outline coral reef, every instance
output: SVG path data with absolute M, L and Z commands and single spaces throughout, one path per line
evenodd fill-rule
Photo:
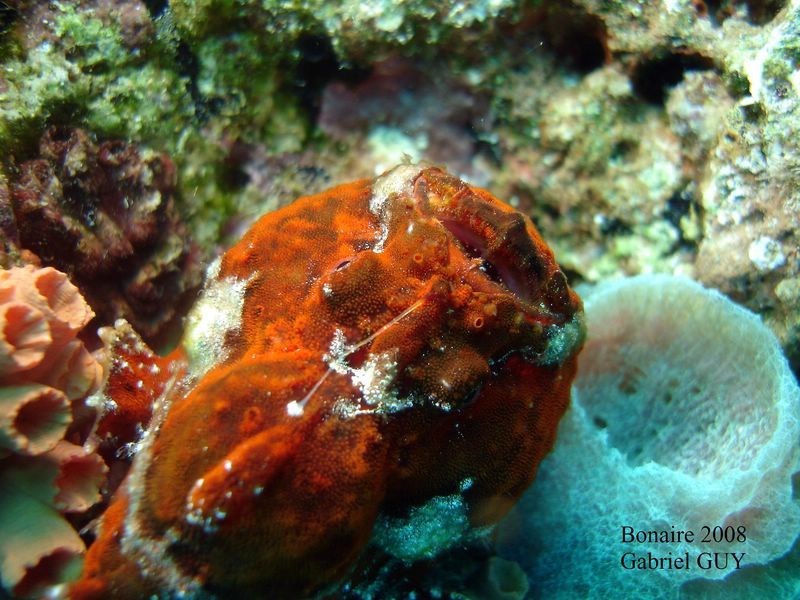
M 183 209 L 198 240 L 209 247 L 219 242 L 231 217 L 239 221 L 287 203 L 311 170 L 324 174 L 314 192 L 335 180 L 375 174 L 375 165 L 389 166 L 408 156 L 436 161 L 509 199 L 534 217 L 570 271 L 592 282 L 614 275 L 661 271 L 695 276 L 764 315 L 793 358 L 798 338 L 795 200 L 797 181 L 796 3 L 783 1 L 665 2 L 474 2 L 429 3 L 422 0 L 371 6 L 329 3 L 181 1 L 146 8 L 137 0 L 86 1 L 70 6 L 23 2 L 4 36 L 9 47 L 0 90 L 0 141 L 17 153 L 48 123 L 81 123 L 102 137 L 117 136 L 171 153 L 186 196 Z M 270 183 L 266 187 L 257 169 L 266 164 Z M 244 143 L 256 160 L 237 156 Z M 273 167 L 299 157 L 300 166 Z M 748 247 L 747 257 L 731 250 L 739 245 Z
M 743 552 L 743 571 L 735 573 L 741 586 L 752 576 L 748 597 L 795 597 L 800 587 L 800 575 L 759 566 L 781 558 L 800 534 L 800 508 L 795 487 L 800 469 L 800 390 L 773 334 L 753 314 L 690 280 L 660 275 L 644 276 L 600 285 L 586 297 L 588 339 L 580 360 L 571 406 L 560 427 L 555 451 L 543 462 L 536 485 L 520 502 L 519 511 L 500 527 L 499 553 L 518 560 L 541 595 L 551 598 L 571 598 L 588 593 L 599 598 L 623 596 L 657 598 L 685 597 L 693 590 L 704 598 L 715 593 L 712 583 L 680 586 L 695 578 L 721 579 L 734 570 L 733 560 L 726 568 L 701 570 L 695 561 L 700 552 Z M 619 565 L 625 552 L 641 556 L 689 555 L 691 568 L 629 572 Z M 694 540 L 671 543 L 625 543 L 620 532 L 623 524 L 644 530 L 689 530 L 697 533 Z M 702 540 L 702 526 L 742 528 L 743 536 L 707 542 Z M 718 597 L 726 597 L 730 586 L 717 590 Z
M 688 275 L 714 287 L 765 317 L 797 369 L 799 319 L 797 295 L 797 197 L 800 189 L 798 135 L 797 36 L 800 12 L 796 2 L 607 2 L 579 0 L 566 7 L 545 3 L 542 26 L 530 30 L 557 51 L 519 60 L 517 67 L 494 77 L 497 144 L 509 164 L 490 185 L 532 213 L 567 270 L 592 283 L 613 276 L 658 272 Z M 551 41 L 547 18 L 575 13 L 598 24 L 593 30 L 565 21 L 565 36 L 586 49 L 594 48 L 595 61 L 584 61 L 588 68 L 571 65 Z
M 94 325 L 115 325 L 102 333 L 113 368 L 96 404 L 101 416 L 97 443 L 112 469 L 112 489 L 129 467 L 130 453 L 146 443 L 140 437 L 169 387 L 182 382 L 183 357 L 160 359 L 143 346 L 138 334 L 159 351 L 177 337 L 185 310 L 172 299 L 181 293 L 188 304 L 198 280 L 198 264 L 237 242 L 259 216 L 342 181 L 374 177 L 386 167 L 408 161 L 430 160 L 475 186 L 488 188 L 532 219 L 571 280 L 595 283 L 622 276 L 658 272 L 689 276 L 759 314 L 778 337 L 796 375 L 800 372 L 800 76 L 800 3 L 796 0 L 543 0 L 471 0 L 375 2 L 240 0 L 82 0 L 72 3 L 9 0 L 0 9 L 0 268 L 47 263 L 66 271 L 99 315 L 82 337 L 94 337 Z M 446 536 L 472 530 L 456 509 L 441 523 L 429 518 L 441 507 L 461 505 L 456 492 L 402 514 L 383 514 L 376 529 L 399 555 L 434 553 Z M 186 334 L 190 382 L 216 366 L 232 343 L 209 335 L 207 316 L 216 313 L 220 330 L 237 321 L 245 299 L 240 289 L 213 278 Z M 798 545 L 778 566 L 750 566 L 726 579 L 725 593 L 792 595 L 772 578 L 770 569 L 790 571 Z M 352 594 L 411 593 L 438 579 L 433 565 L 422 580 L 401 582 L 404 562 L 395 557 L 385 576 L 379 569 Z M 441 566 L 437 593 L 459 597 L 484 585 L 451 581 L 444 572 L 455 560 Z M 120 199 L 97 189 L 97 174 L 135 199 L 132 211 L 104 209 Z M 106 143 L 125 155 L 121 165 L 82 169 L 83 154 L 95 161 Z M 57 244 L 37 232 L 38 201 L 62 241 Z M 109 248 L 109 276 L 81 275 L 81 265 L 101 265 Z M 709 595 L 723 593 L 718 581 L 685 586 Z M 18 223 L 15 205 L 27 193 L 30 221 Z M 402 534 L 427 531 L 431 538 L 413 547 Z M 122 521 L 116 504 L 106 521 Z M 122 316 L 133 325 L 114 324 Z
M 39 144 L 39 158 L 20 163 L 17 177 L 11 181 L 9 202 L 14 215 L 20 246 L 35 253 L 41 261 L 67 272 L 94 309 L 100 323 L 112 323 L 118 318 L 127 318 L 150 343 L 164 339 L 174 329 L 200 283 L 199 251 L 189 240 L 174 207 L 175 170 L 167 156 L 148 152 L 140 153 L 135 146 L 116 141 L 95 144 L 84 130 L 53 127 L 45 133 Z
M 225 141 L 229 139 L 273 139 L 276 151 L 296 150 L 305 133 L 305 124 L 294 103 L 280 101 L 280 56 L 273 45 L 263 45 L 264 36 L 232 33 L 200 41 L 194 50 L 179 39 L 171 9 L 152 17 L 143 4 L 134 0 L 86 2 L 75 3 L 22 2 L 5 38 L 7 50 L 0 76 L 0 144 L 11 153 L 24 152 L 49 124 L 79 125 L 103 138 L 121 138 L 172 154 L 182 181 L 194 201 L 185 211 L 192 216 L 196 237 L 212 245 L 237 204 L 226 179 Z
M 305 596 L 335 583 L 346 575 L 368 544 L 408 563 L 435 555 L 482 533 L 504 515 L 530 482 L 540 461 L 553 444 L 555 427 L 566 406 L 582 335 L 581 305 L 530 221 L 482 190 L 470 187 L 439 169 L 401 165 L 377 179 L 340 186 L 263 217 L 210 271 L 205 293 L 192 313 L 185 340 L 190 374 L 198 383 L 178 382 L 160 398 L 124 488 L 104 517 L 99 540 L 91 547 L 82 579 L 70 589 L 73 597 L 132 597 L 157 590 L 275 598 Z
M 8 36 L 16 42 L 9 50 L 0 87 L 0 143 L 13 150 L 30 141 L 46 124 L 63 122 L 80 123 L 107 136 L 119 136 L 139 141 L 169 138 L 176 142 L 184 123 L 193 117 L 194 111 L 184 78 L 180 75 L 174 50 L 163 35 L 154 35 L 155 29 L 146 11 L 141 11 L 139 2 L 128 2 L 128 8 L 120 14 L 110 2 L 60 4 L 39 2 L 24 2 L 19 7 L 20 14 Z M 83 113 L 79 120 L 73 115 Z
M 345 3 L 336 4 L 320 0 L 309 2 L 283 2 L 279 1 L 228 3 L 217 0 L 202 0 L 198 2 L 175 0 L 171 4 L 178 27 L 187 32 L 191 38 L 205 37 L 216 28 L 224 28 L 244 22 L 263 36 L 273 36 L 280 40 L 292 39 L 309 31 L 317 31 L 329 38 L 338 53 L 353 57 L 368 53 L 378 48 L 414 42 L 420 52 L 453 39 L 461 38 L 475 27 L 513 9 L 515 4 L 509 0 L 450 0 L 435 3 L 406 0 L 399 2 L 377 2 L 369 5 Z
M 52 268 L 38 268 L 30 265 L 0 271 L 0 458 L 0 585 L 18 595 L 34 596 L 42 591 L 42 586 L 72 578 L 79 572 L 84 543 L 62 513 L 82 513 L 100 500 L 100 487 L 105 482 L 106 467 L 99 455 L 70 441 L 82 436 L 77 428 L 82 419 L 82 400 L 100 383 L 102 368 L 77 336 L 93 316 L 92 311 L 64 274 Z
M 707 162 L 707 174 L 701 181 L 699 194 L 704 213 L 703 224 L 704 237 L 699 246 L 696 267 L 698 280 L 720 290 L 763 316 L 783 341 L 797 373 L 800 368 L 800 296 L 796 285 L 800 274 L 800 210 L 800 80 L 797 75 L 800 52 L 800 8 L 795 1 L 758 36 L 757 50 L 740 58 L 749 83 L 749 95 L 740 100 L 736 109 L 726 113 L 722 123 L 724 130 Z

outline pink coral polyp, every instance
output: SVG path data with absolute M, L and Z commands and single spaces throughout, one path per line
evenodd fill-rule
M 102 367 L 77 336 L 95 314 L 65 274 L 55 269 L 29 265 L 0 271 L 0 586 L 20 597 L 40 597 L 43 587 L 69 579 L 85 550 L 84 543 L 75 529 L 61 514 L 83 512 L 101 500 L 100 488 L 105 485 L 108 470 L 101 457 L 89 445 L 81 446 L 62 439 L 69 433 L 71 441 L 81 441 L 88 433 L 88 426 L 81 430 L 81 419 L 72 419 L 86 409 L 80 400 L 95 390 L 102 374 Z
M 64 274 L 52 268 L 40 268 L 29 266 L 0 271 L 0 383 L 3 387 L 34 383 L 44 384 L 64 392 L 70 400 L 84 396 L 97 385 L 101 376 L 101 367 L 75 335 L 91 320 L 94 314 L 77 289 Z
M 2 332 L 0 359 L 0 370 L 9 372 L 27 369 L 40 363 L 51 340 L 50 330 L 47 322 L 39 311 L 29 305 L 10 303 L 3 306 L 0 313 L 0 328 Z

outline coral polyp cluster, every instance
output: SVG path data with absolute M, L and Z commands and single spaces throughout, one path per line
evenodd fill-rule
M 20 596 L 34 596 L 41 592 L 43 585 L 55 583 L 74 576 L 86 547 L 76 531 L 61 515 L 82 513 L 100 500 L 100 488 L 104 484 L 107 468 L 100 456 L 81 445 L 80 423 L 85 417 L 84 397 L 96 389 L 102 377 L 102 367 L 77 336 L 93 316 L 93 312 L 66 275 L 52 268 L 29 266 L 0 271 L 0 532 L 0 584 Z
M 211 272 L 206 292 L 192 315 L 186 340 L 189 376 L 165 390 L 123 490 L 102 520 L 100 538 L 90 550 L 82 579 L 70 590 L 74 598 L 135 597 L 157 590 L 185 593 L 207 592 L 222 597 L 301 598 L 332 587 L 351 571 L 369 543 L 407 562 L 430 556 L 495 524 L 534 478 L 537 465 L 553 444 L 556 425 L 565 409 L 583 333 L 580 302 L 529 220 L 489 195 L 436 168 L 402 166 L 373 181 L 360 181 L 305 198 L 260 220 Z
M 0 383 L 2 387 L 3 425 L 0 431 L 0 447 L 24 453 L 36 454 L 50 448 L 62 437 L 71 418 L 69 401 L 81 398 L 99 384 L 102 373 L 100 365 L 76 336 L 94 315 L 66 274 L 51 268 L 38 269 L 32 266 L 0 271 Z

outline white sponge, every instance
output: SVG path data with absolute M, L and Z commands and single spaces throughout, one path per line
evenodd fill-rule
M 536 595 L 547 598 L 617 598 L 626 597 L 677 598 L 683 583 L 696 578 L 721 579 L 736 570 L 735 552 L 742 567 L 770 562 L 788 551 L 800 532 L 800 490 L 792 490 L 792 477 L 800 483 L 800 391 L 776 340 L 756 315 L 690 280 L 661 275 L 637 277 L 598 286 L 585 301 L 588 334 L 573 392 L 573 404 L 561 423 L 554 452 L 542 463 L 536 482 L 500 529 L 499 552 L 523 564 Z M 623 542 L 623 525 L 640 534 L 646 541 Z M 623 568 L 623 554 L 629 567 L 642 557 L 646 568 Z M 691 531 L 694 539 L 676 541 L 677 533 Z M 653 568 L 649 556 L 666 559 Z M 703 568 L 717 553 L 719 564 Z M 653 530 L 665 541 L 653 541 Z

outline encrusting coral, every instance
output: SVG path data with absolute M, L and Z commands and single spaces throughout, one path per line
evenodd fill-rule
M 581 304 L 530 221 L 488 194 L 437 169 L 407 165 L 376 178 L 340 186 L 265 216 L 211 270 L 205 292 L 190 317 L 185 341 L 189 378 L 168 381 L 123 487 L 102 520 L 98 541 L 90 548 L 82 579 L 70 588 L 72 598 L 131 598 L 154 592 L 211 593 L 219 597 L 302 597 L 330 588 L 346 576 L 369 543 L 407 562 L 428 557 L 480 534 L 502 517 L 534 477 L 537 465 L 553 444 L 555 428 L 566 406 L 583 333 Z
M 500 527 L 500 554 L 518 560 L 543 596 L 556 599 L 580 597 L 587 588 L 598 597 L 692 598 L 731 597 L 732 590 L 710 580 L 698 588 L 685 585 L 691 578 L 721 579 L 738 568 L 729 553 L 737 553 L 744 568 L 736 573 L 739 598 L 795 598 L 800 590 L 800 576 L 771 577 L 769 567 L 760 566 L 782 556 L 800 535 L 800 505 L 796 491 L 800 469 L 800 390 L 776 339 L 755 315 L 691 280 L 661 275 L 639 277 L 606 283 L 589 293 L 586 301 L 587 337 L 573 391 L 573 404 L 561 423 L 557 446 L 543 464 L 536 485 L 519 503 L 518 512 Z M 668 543 L 624 543 L 622 525 L 638 530 L 693 531 L 694 539 Z M 689 557 L 689 567 L 631 571 L 632 560 L 650 554 L 656 557 Z M 727 565 L 702 569 L 702 552 L 725 554 Z M 727 537 L 703 539 L 703 527 L 720 527 Z M 620 564 L 627 552 L 627 568 Z
M 19 164 L 18 174 L 10 183 L 10 201 L 20 246 L 35 253 L 41 261 L 67 272 L 86 298 L 103 324 L 111 324 L 118 318 L 125 318 L 150 342 L 161 341 L 176 324 L 200 283 L 199 251 L 190 241 L 174 207 L 175 170 L 168 156 L 140 150 L 134 145 L 118 141 L 107 141 L 97 144 L 81 129 L 52 127 L 45 132 L 39 143 L 39 157 Z
M 86 547 L 77 532 L 61 514 L 84 512 L 101 499 L 99 491 L 105 480 L 106 466 L 98 454 L 64 439 L 80 411 L 83 398 L 94 390 L 102 378 L 102 367 L 77 336 L 93 316 L 92 310 L 64 274 L 50 267 L 42 268 L 30 265 L 0 271 L 0 453 L 0 580 L 3 587 L 21 596 L 35 596 L 42 587 L 75 575 Z

